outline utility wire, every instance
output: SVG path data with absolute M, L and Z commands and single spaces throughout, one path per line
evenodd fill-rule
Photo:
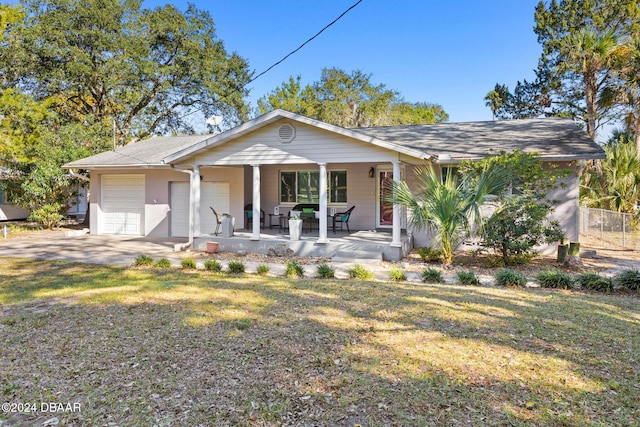
M 286 55 L 281 59 L 275 63 L 270 66 L 265 70 L 260 73 L 247 82 L 247 84 L 251 83 L 284 61 L 289 57 L 301 49 L 307 44 L 313 40 L 317 37 L 323 32 L 334 24 L 355 7 L 363 1 L 359 0 L 351 6 L 335 19 L 310 38 L 303 43 L 297 48 Z

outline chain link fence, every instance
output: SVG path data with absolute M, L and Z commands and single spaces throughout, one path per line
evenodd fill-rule
M 580 233 L 592 237 L 596 238 L 611 245 L 627 249 L 640 250 L 640 214 L 633 214 L 623 213 L 594 208 L 580 207 Z

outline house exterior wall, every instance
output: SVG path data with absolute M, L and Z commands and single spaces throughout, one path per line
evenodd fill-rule
M 578 217 L 579 213 L 579 177 L 575 170 L 575 162 L 562 162 L 557 164 L 558 170 L 566 169 L 574 171 L 568 176 L 558 181 L 560 186 L 548 193 L 547 199 L 551 200 L 555 200 L 557 204 L 555 209 L 550 216 L 550 220 L 557 220 L 568 238 L 572 241 L 579 241 Z M 434 246 L 433 238 L 433 234 L 425 230 L 411 230 L 414 234 L 414 247 Z M 419 183 L 415 176 L 415 166 L 407 165 L 407 183 L 413 191 L 417 190 Z M 557 244 L 551 244 L 539 248 L 539 252 L 544 253 L 552 253 L 556 251 Z M 410 169 L 413 173 L 408 173 Z
M 352 206 L 356 206 L 349 221 L 350 230 L 371 230 L 376 228 L 376 178 L 369 178 L 369 169 L 378 165 L 373 163 L 327 163 L 327 171 L 347 171 L 347 203 L 328 203 L 328 209 L 335 207 L 337 212 L 345 211 Z M 266 165 L 261 168 L 261 208 L 265 211 L 267 226 L 269 219 L 268 213 L 274 213 L 274 207 L 279 205 L 281 213 L 286 215 L 296 203 L 279 203 L 279 171 L 288 171 L 318 170 L 318 165 L 302 164 L 300 165 Z M 250 189 L 246 192 L 246 203 L 251 203 L 251 182 L 246 186 Z M 332 228 L 332 223 L 328 220 L 328 227 Z
M 162 169 L 110 169 L 92 170 L 91 177 L 90 208 L 91 215 L 90 220 L 90 230 L 92 234 L 97 234 L 101 211 L 100 203 L 102 199 L 101 190 L 101 180 L 103 175 L 136 174 L 143 174 L 145 178 L 145 201 L 144 224 L 144 235 L 151 237 L 169 237 L 171 215 L 170 182 L 189 182 L 189 175 L 172 169 L 164 168 Z M 237 218 L 243 218 L 242 202 L 244 182 L 243 168 L 232 168 L 228 167 L 220 168 L 203 167 L 200 171 L 202 182 L 229 182 L 230 188 L 230 203 L 231 209 L 229 213 Z M 207 204 L 207 200 L 201 200 L 201 204 Z
M 29 216 L 29 211 L 25 209 L 13 205 L 5 204 L 0 204 L 0 220 L 11 220 L 24 219 Z

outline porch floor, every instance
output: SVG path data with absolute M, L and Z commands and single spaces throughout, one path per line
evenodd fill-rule
M 284 245 L 293 250 L 295 255 L 300 256 L 327 257 L 336 260 L 360 260 L 364 259 L 398 261 L 408 254 L 414 246 L 412 237 L 403 232 L 401 236 L 401 247 L 391 247 L 392 235 L 390 230 L 362 230 L 349 233 L 345 230 L 334 233 L 329 229 L 326 243 L 318 243 L 318 230 L 304 231 L 299 241 L 291 241 L 287 230 L 271 229 L 267 228 L 261 230 L 260 240 L 251 240 L 252 234 L 251 230 L 235 230 L 233 237 L 223 237 L 219 235 L 202 235 L 194 239 L 194 250 L 205 250 L 207 242 L 215 241 L 219 243 L 218 251 L 232 252 L 245 251 L 249 253 L 259 253 L 266 254 L 269 248 L 279 245 Z

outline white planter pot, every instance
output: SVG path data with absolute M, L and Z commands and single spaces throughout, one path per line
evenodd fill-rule
M 230 216 L 224 216 L 221 220 L 221 229 L 222 237 L 230 237 L 234 236 L 234 232 L 235 218 Z
M 302 229 L 303 221 L 301 220 L 291 220 L 290 218 L 289 222 L 290 240 L 300 240 L 300 237 L 302 233 Z

